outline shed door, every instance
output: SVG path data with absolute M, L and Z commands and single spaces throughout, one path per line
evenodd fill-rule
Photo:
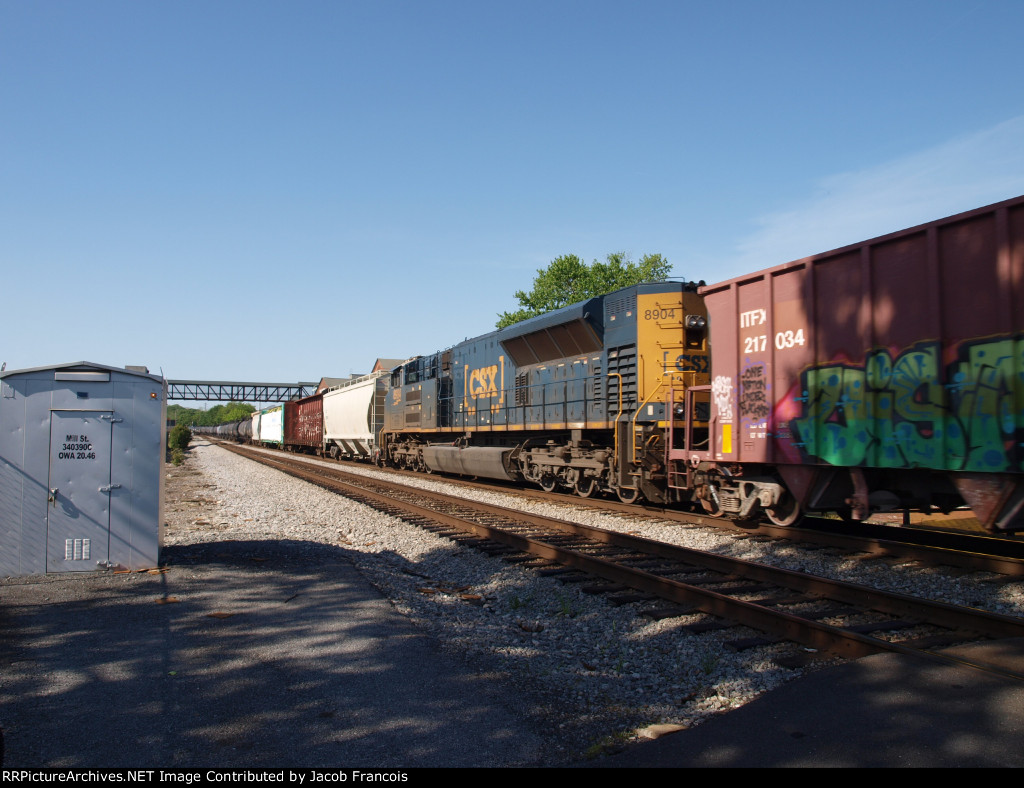
M 51 411 L 50 429 L 49 482 L 47 517 L 47 572 L 94 571 L 99 563 L 104 566 L 109 556 L 111 455 L 112 418 L 110 413 L 86 411 Z

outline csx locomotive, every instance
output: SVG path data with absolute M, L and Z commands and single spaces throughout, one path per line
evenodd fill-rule
M 639 285 L 573 305 L 457 345 L 446 351 L 408 361 L 392 371 L 380 449 L 387 461 L 398 466 L 510 480 L 527 480 L 549 490 L 562 486 L 586 498 L 600 491 L 613 492 L 629 503 L 642 497 L 659 503 L 680 498 L 664 458 L 688 391 L 709 388 L 710 366 L 706 307 L 694 284 L 662 283 Z M 708 433 L 706 413 L 691 438 L 706 445 Z

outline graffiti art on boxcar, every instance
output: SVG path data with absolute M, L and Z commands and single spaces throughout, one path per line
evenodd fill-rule
M 719 420 L 725 422 L 731 422 L 733 419 L 733 409 L 732 398 L 733 382 L 731 377 L 725 376 L 716 376 L 713 381 L 712 386 L 712 395 L 714 398 Z
M 1024 457 L 1024 401 L 1016 401 L 1014 393 L 1024 390 L 1024 338 L 980 340 L 961 344 L 954 361 L 943 365 L 939 342 L 920 343 L 894 356 L 886 349 L 869 354 L 863 365 L 831 364 L 806 370 L 801 377 L 802 392 L 793 399 L 801 403 L 801 414 L 789 423 L 807 455 L 837 465 L 866 465 L 884 467 L 924 467 L 949 470 L 984 471 L 1021 470 Z
M 769 385 L 767 381 L 766 367 L 763 362 L 749 362 L 741 371 L 739 382 L 738 407 L 741 421 L 748 438 L 765 438 L 767 429 L 767 420 L 770 414 Z
M 740 378 L 739 407 L 741 418 L 759 421 L 766 419 L 770 412 L 770 408 L 768 396 L 768 388 L 764 363 L 757 362 L 749 365 L 742 370 Z
M 720 459 L 725 455 L 732 453 L 733 405 L 733 378 L 729 376 L 716 376 L 712 383 L 712 393 L 719 423 L 718 433 L 715 450 L 716 456 Z

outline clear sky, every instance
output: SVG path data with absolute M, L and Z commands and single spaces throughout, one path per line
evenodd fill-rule
M 472 0 L 216 0 L 161 2 L 138 0 L 0 0 L 0 256 L 3 326 L 0 358 L 9 370 L 81 360 L 113 365 L 144 364 L 175 379 L 287 382 L 367 372 L 375 359 L 432 352 L 492 329 L 498 313 L 516 307 L 513 294 L 558 254 L 574 253 L 589 261 L 615 251 L 665 254 L 676 276 L 712 282 L 1024 194 L 1024 82 L 1021 78 L 1022 0 L 740 1 Z

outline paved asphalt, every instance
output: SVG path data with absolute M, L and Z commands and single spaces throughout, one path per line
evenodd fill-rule
M 389 606 L 348 562 L 343 550 L 262 543 L 218 543 L 173 549 L 170 570 L 153 574 L 32 577 L 0 582 L 0 722 L 6 744 L 5 768 L 69 767 L 190 768 L 543 766 L 553 736 L 538 729 L 514 691 L 441 652 Z M 581 765 L 589 767 L 770 767 L 775 766 L 920 767 L 1024 766 L 1024 686 L 990 675 L 886 654 L 814 673 L 705 724 Z M 1024 673 L 1024 642 L 1006 641 L 978 647 Z
M 0 722 L 5 734 L 5 768 L 62 767 L 388 767 L 537 765 L 543 742 L 502 686 L 438 650 L 368 584 L 337 548 L 313 548 L 235 542 L 172 549 L 172 568 L 161 574 L 50 576 L 7 581 L 0 585 Z

